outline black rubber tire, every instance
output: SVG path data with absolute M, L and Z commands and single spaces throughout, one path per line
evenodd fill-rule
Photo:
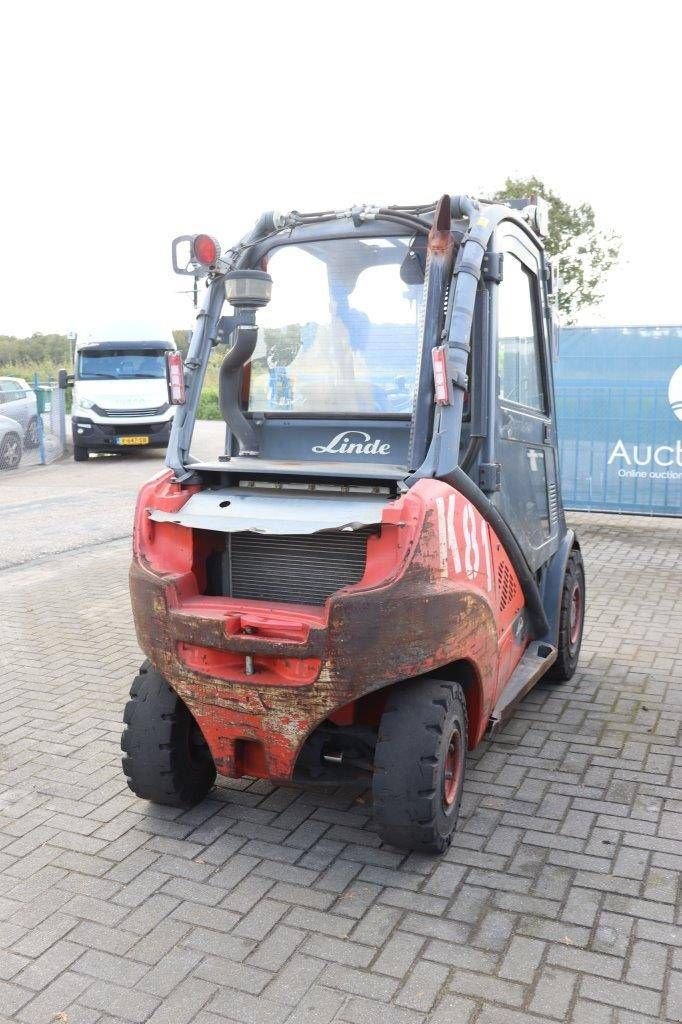
M 38 429 L 38 422 L 37 417 L 32 417 L 28 424 L 25 435 L 24 444 L 25 448 L 29 449 L 33 449 L 37 448 L 39 444 Z
M 126 705 L 123 718 L 124 726 L 121 741 L 123 770 L 130 788 L 139 798 L 174 807 L 189 808 L 200 802 L 214 786 L 217 772 L 211 754 L 193 717 L 185 704 L 174 692 L 163 677 L 146 661 L 133 682 L 130 692 L 131 699 Z
M 568 557 L 562 591 L 558 643 L 558 657 L 547 674 L 546 679 L 561 682 L 570 680 L 576 671 L 579 658 L 583 632 L 585 603 L 585 575 L 582 557 L 579 549 L 573 549 Z M 574 593 L 577 587 L 580 595 L 580 607 L 579 628 L 576 635 L 573 629 L 571 614 Z
M 5 435 L 0 445 L 0 470 L 14 470 L 19 466 L 22 456 L 22 445 L 20 436 L 15 432 L 10 432 Z
M 399 848 L 439 854 L 448 848 L 457 822 L 463 787 L 467 741 L 467 711 L 463 692 L 458 683 L 423 677 L 395 686 L 389 696 L 380 722 L 374 760 L 373 787 L 374 814 L 384 841 Z M 456 796 L 446 805 L 445 794 L 446 758 L 454 733 L 458 734 L 458 762 Z
M 76 462 L 87 461 L 89 457 L 89 452 L 87 447 L 74 445 L 73 452 L 74 461 Z

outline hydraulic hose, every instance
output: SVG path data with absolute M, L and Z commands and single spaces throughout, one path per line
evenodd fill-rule
M 416 216 L 387 208 L 381 208 L 377 210 L 376 219 L 395 222 L 417 230 L 424 234 L 428 234 L 431 229 L 430 223 Z
M 309 214 L 301 214 L 294 211 L 282 220 L 271 210 L 262 215 L 251 230 L 223 257 L 232 269 L 243 266 L 248 263 L 248 253 L 254 244 L 270 236 L 275 235 L 286 225 L 285 220 L 289 227 L 334 221 L 339 218 L 339 213 L 331 211 Z M 375 218 L 400 224 L 411 230 L 426 234 L 430 231 L 431 224 L 414 213 L 392 208 L 381 208 L 376 210 Z
M 434 212 L 438 202 L 433 202 L 428 204 L 416 205 L 399 205 L 393 204 L 385 209 L 397 212 L 402 212 L 417 216 L 424 213 L 430 212 Z
M 466 195 L 451 196 L 450 208 L 451 210 L 451 216 L 455 219 L 460 219 L 467 217 L 471 222 L 474 216 L 479 212 L 480 208 L 479 202 Z
M 275 211 L 266 211 L 258 220 L 252 229 L 227 253 L 226 257 L 233 257 L 228 261 L 232 270 L 244 265 L 247 260 L 248 250 L 257 242 L 269 236 L 277 233 L 278 229 L 275 223 Z
M 478 436 L 471 436 L 466 449 L 460 460 L 460 467 L 466 474 L 473 464 L 482 446 L 484 438 Z
M 238 246 L 249 245 L 276 230 L 274 210 L 263 213 L 254 226 L 240 241 Z
M 550 628 L 535 579 L 519 545 L 513 533 L 497 509 L 461 468 L 457 468 L 440 478 L 466 497 L 493 529 L 499 538 L 520 582 L 529 616 L 530 624 L 534 638 L 538 639 L 546 635 Z
M 418 216 L 418 211 L 393 207 L 377 208 L 373 215 L 373 219 L 392 221 L 427 234 L 431 226 L 429 222 L 424 220 Z M 297 212 L 291 214 L 295 219 L 296 225 L 320 223 L 337 220 L 341 215 L 337 212 L 326 211 L 321 213 L 309 213 L 301 214 Z M 355 212 L 361 212 L 359 207 L 358 210 L 351 210 L 349 214 L 352 218 Z

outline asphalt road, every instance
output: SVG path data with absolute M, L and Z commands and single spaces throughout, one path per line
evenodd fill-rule
M 18 565 L 46 556 L 130 536 L 136 496 L 141 484 L 164 467 L 164 449 L 142 450 L 120 455 L 91 456 L 88 463 L 74 463 L 70 456 L 47 466 L 34 466 L 0 474 L 0 569 Z M 196 425 L 193 452 L 201 456 L 214 456 L 222 450 L 224 424 L 214 421 L 202 421 Z

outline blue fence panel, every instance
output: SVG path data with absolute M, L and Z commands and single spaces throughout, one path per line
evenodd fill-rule
M 668 327 L 622 327 L 566 328 L 561 331 L 559 357 L 555 369 L 555 376 L 563 500 L 567 508 L 615 511 L 678 516 L 682 515 L 682 326 Z

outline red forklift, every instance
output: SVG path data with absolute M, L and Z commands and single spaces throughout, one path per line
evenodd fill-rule
M 385 842 L 401 848 L 441 854 L 450 843 L 461 801 L 467 751 L 504 725 L 521 699 L 540 679 L 569 680 L 576 670 L 583 631 L 585 577 L 578 539 L 566 525 L 560 490 L 552 365 L 556 347 L 551 300 L 553 275 L 543 249 L 547 210 L 539 199 L 499 204 L 446 194 L 436 204 L 263 215 L 249 234 L 225 253 L 209 235 L 182 236 L 173 242 L 174 269 L 206 280 L 204 298 L 186 355 L 168 353 L 169 399 L 176 407 L 165 470 L 142 487 L 137 504 L 130 586 L 138 641 L 147 658 L 134 681 L 124 715 L 123 768 L 133 793 L 157 803 L 187 808 L 206 797 L 218 775 L 268 779 L 277 784 L 337 785 L 365 781 L 372 792 L 374 817 Z M 214 349 L 225 351 L 219 369 L 219 404 L 226 432 L 211 457 L 197 454 L 193 430 L 207 366 Z

